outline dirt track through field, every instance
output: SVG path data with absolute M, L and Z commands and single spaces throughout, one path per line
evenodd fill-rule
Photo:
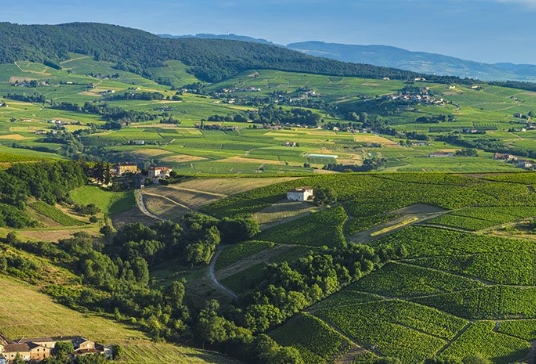
M 390 214 L 401 215 L 364 231 L 359 232 L 347 238 L 348 241 L 352 241 L 358 243 L 366 243 L 381 236 L 387 235 L 399 230 L 407 226 L 420 223 L 442 215 L 450 211 L 436 206 L 424 204 L 415 204 L 404 208 L 390 212 Z M 393 227 L 398 224 L 401 225 L 389 230 L 389 227 Z M 405 224 L 400 224 L 406 221 L 408 222 Z M 383 233 L 378 233 L 384 230 L 386 231 Z M 372 235 L 376 233 L 378 235 Z
M 267 262 L 271 259 L 287 251 L 294 247 L 293 245 L 287 245 L 279 244 L 272 248 L 265 249 L 246 258 L 236 262 L 216 272 L 216 276 L 220 279 L 224 279 L 229 277 L 237 273 L 249 268 L 262 262 Z

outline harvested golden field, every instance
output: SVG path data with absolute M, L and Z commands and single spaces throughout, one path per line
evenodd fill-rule
M 252 158 L 248 158 L 237 156 L 233 156 L 235 157 L 224 158 L 226 159 L 217 160 L 216 162 L 238 163 L 244 163 L 263 164 L 284 165 L 285 163 L 281 161 L 269 160 Z
M 162 149 L 140 149 L 135 151 L 132 153 L 143 158 L 148 158 L 152 157 L 166 154 L 170 154 L 170 152 Z
M 206 160 L 207 158 L 189 155 L 181 154 L 177 155 L 170 155 L 160 159 L 165 162 L 185 163 L 197 161 Z
M 19 134 L 11 134 L 7 135 L 0 135 L 0 139 L 18 140 L 23 140 L 27 139 L 27 138 Z
M 389 139 L 379 136 L 375 134 L 364 133 L 360 133 L 358 134 L 354 134 L 354 141 L 356 142 L 377 143 L 383 145 L 394 146 L 399 145 L 395 142 Z
M 222 196 L 231 195 L 251 190 L 257 188 L 268 186 L 276 183 L 280 183 L 298 179 L 298 177 L 290 177 L 280 178 L 276 177 L 274 178 L 219 178 L 197 179 L 178 184 L 172 187 L 201 191 L 208 193 L 220 194 Z

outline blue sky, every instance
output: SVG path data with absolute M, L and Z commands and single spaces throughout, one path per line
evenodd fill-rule
M 167 33 L 177 35 L 203 33 L 225 34 L 232 33 L 266 39 L 279 44 L 311 40 L 351 44 L 378 44 L 395 46 L 411 50 L 438 53 L 487 63 L 504 62 L 536 64 L 536 0 L 276 0 L 225 0 L 219 1 L 197 0 L 42 0 L 16 0 L 1 5 L 0 21 L 24 24 L 53 24 L 81 21 L 109 23 L 145 30 L 157 34 Z

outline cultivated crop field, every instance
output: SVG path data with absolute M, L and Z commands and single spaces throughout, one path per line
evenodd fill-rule
M 536 136 L 535 130 L 521 131 L 523 120 L 512 115 L 536 109 L 536 99 L 526 91 L 490 86 L 475 90 L 466 85 L 458 85 L 453 91 L 446 85 L 423 82 L 417 86 L 430 90 L 436 97 L 446 100 L 443 106 L 420 104 L 385 117 L 396 132 L 425 134 L 430 141 L 426 146 L 412 145 L 409 137 L 350 132 L 342 128 L 324 127 L 328 123 L 348 123 L 344 115 L 332 115 L 324 110 L 309 108 L 322 117 L 321 129 L 292 126 L 282 128 L 264 129 L 251 123 L 231 121 L 207 122 L 229 130 L 200 130 L 195 127 L 213 115 L 231 116 L 241 111 L 256 112 L 258 107 L 230 103 L 226 100 L 207 95 L 223 88 L 260 88 L 255 94 L 240 91 L 234 92 L 236 97 L 266 97 L 278 92 L 298 97 L 304 88 L 315 92 L 315 98 L 341 106 L 342 110 L 358 108 L 364 99 L 387 95 L 397 95 L 405 85 L 400 81 L 327 76 L 267 70 L 247 71 L 223 82 L 206 86 L 204 95 L 176 90 L 185 85 L 197 82 L 182 62 L 172 61 L 161 67 L 150 68 L 151 73 L 175 88 L 157 83 L 139 75 L 113 68 L 114 63 L 95 61 L 86 55 L 72 54 L 72 59 L 62 62 L 62 70 L 26 61 L 0 67 L 0 105 L 4 100 L 8 107 L 0 107 L 0 121 L 5 121 L 0 128 L 0 143 L 10 150 L 13 144 L 32 149 L 40 158 L 56 157 L 63 145 L 44 140 L 41 135 L 56 128 L 50 120 L 61 120 L 68 132 L 103 126 L 106 121 L 97 114 L 49 108 L 49 100 L 82 105 L 86 102 L 105 102 L 123 109 L 172 116 L 180 121 L 179 125 L 159 123 L 159 119 L 132 123 L 119 129 L 91 134 L 82 139 L 84 146 L 98 146 L 113 159 L 143 163 L 166 164 L 182 174 L 193 175 L 207 174 L 236 175 L 252 174 L 269 175 L 307 175 L 331 162 L 358 166 L 371 156 L 387 159 L 386 170 L 408 172 L 450 172 L 461 173 L 517 170 L 514 165 L 491 159 L 494 150 L 480 151 L 478 157 L 458 157 L 438 160 L 427 156 L 432 152 L 461 149 L 457 145 L 430 140 L 439 136 L 469 128 L 486 129 L 486 135 L 465 135 L 465 139 L 496 138 L 511 148 L 530 149 Z M 164 96 L 163 100 L 135 100 L 109 99 L 110 95 L 119 95 L 126 92 L 157 92 Z M 417 123 L 417 116 L 453 115 L 455 121 L 439 124 Z M 42 95 L 46 103 L 5 98 L 10 93 L 23 96 Z M 338 159 L 307 158 L 307 154 L 334 154 Z M 297 144 L 294 148 L 283 146 L 288 142 Z M 27 85 L 32 81 L 36 83 L 35 87 Z M 133 145 L 137 140 L 145 144 Z M 292 109 L 283 104 L 282 109 Z

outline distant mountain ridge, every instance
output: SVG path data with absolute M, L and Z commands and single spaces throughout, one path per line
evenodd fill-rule
M 357 63 L 404 70 L 424 74 L 477 79 L 484 81 L 504 81 L 509 80 L 513 81 L 536 82 L 536 65 L 526 64 L 501 63 L 491 64 L 462 59 L 435 53 L 412 51 L 392 46 L 380 45 L 355 45 L 323 42 L 319 41 L 307 41 L 288 44 L 287 48 L 312 56 L 326 58 L 343 62 Z M 202 33 L 193 35 L 177 35 L 161 34 L 159 37 L 177 39 L 190 38 L 230 40 L 280 46 L 285 47 L 266 40 L 247 36 L 232 34 L 214 34 Z
M 439 54 L 410 51 L 400 48 L 381 45 L 353 45 L 333 43 L 327 43 L 316 41 L 308 41 L 288 44 L 287 47 L 310 55 L 338 60 L 345 62 L 364 63 L 379 66 L 396 68 L 420 73 L 457 76 L 463 78 L 474 78 L 486 81 L 501 81 L 510 80 L 536 82 L 536 65 L 504 63 L 490 64 L 482 63 Z

